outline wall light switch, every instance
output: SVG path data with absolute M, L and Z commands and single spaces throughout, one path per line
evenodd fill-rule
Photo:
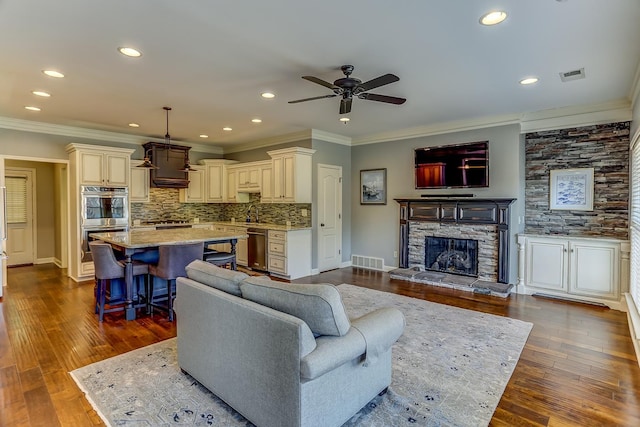
M 306 217 L 307 215 L 307 209 L 301 209 L 301 216 Z

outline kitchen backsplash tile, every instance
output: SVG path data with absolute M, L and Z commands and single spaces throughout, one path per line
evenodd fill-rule
M 200 222 L 217 221 L 230 221 L 233 217 L 236 222 L 244 222 L 246 218 L 249 207 L 253 204 L 258 210 L 260 222 L 284 225 L 290 220 L 292 226 L 311 227 L 311 204 L 296 204 L 260 203 L 259 194 L 251 194 L 249 203 L 232 204 L 204 203 L 179 203 L 179 189 L 161 188 L 150 188 L 150 202 L 146 203 L 131 203 L 131 219 L 143 222 L 165 220 L 191 221 L 195 218 L 199 218 Z M 251 212 L 252 219 L 255 219 L 255 208 Z M 301 216 L 304 210 L 308 216 Z

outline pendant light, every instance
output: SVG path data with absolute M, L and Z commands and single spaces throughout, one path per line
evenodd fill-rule
M 165 143 L 168 147 L 167 148 L 167 161 L 169 158 L 169 152 L 171 149 L 171 138 L 169 132 L 169 111 L 172 111 L 171 107 L 162 107 L 166 112 L 166 126 Z M 187 150 L 185 150 L 185 162 L 183 168 L 177 170 L 187 172 L 193 171 L 196 169 L 191 168 Z

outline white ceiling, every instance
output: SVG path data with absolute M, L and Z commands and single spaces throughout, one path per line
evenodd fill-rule
M 315 128 L 355 139 L 440 123 L 631 99 L 640 58 L 640 0 L 430 0 L 325 0 L 321 1 L 275 0 L 0 0 L 0 117 L 27 120 L 160 138 L 165 134 L 165 105 L 173 108 L 168 121 L 172 139 L 210 144 L 230 150 L 237 144 Z M 409 99 L 401 106 L 355 99 L 349 125 L 339 123 L 339 97 L 288 105 L 289 100 L 331 94 L 331 90 L 300 78 L 309 74 L 331 82 L 341 77 L 340 65 L 354 64 L 353 77 L 366 81 L 389 72 L 398 75 L 401 81 L 370 91 Z M 495 27 L 484 27 L 477 22 L 483 13 L 499 8 L 509 13 L 506 21 Z M 585 67 L 586 79 L 562 83 L 558 73 Z M 126 58 L 116 51 L 119 46 L 133 46 L 144 53 L 140 59 Z M 40 70 L 54 68 L 67 75 L 63 80 L 45 77 Z M 517 81 L 533 74 L 541 79 L 537 84 L 524 88 Z M 51 99 L 34 97 L 32 90 L 50 91 Z M 268 90 L 278 95 L 272 100 L 261 99 L 260 93 Z M 26 112 L 25 105 L 40 105 L 42 112 Z M 131 121 L 141 124 L 137 130 L 127 126 Z M 261 117 L 262 124 L 250 123 L 253 117 Z M 233 132 L 223 132 L 223 126 L 232 126 Z

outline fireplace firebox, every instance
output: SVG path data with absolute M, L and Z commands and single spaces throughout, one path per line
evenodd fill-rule
M 478 277 L 478 240 L 427 236 L 425 239 L 425 269 L 428 270 L 448 273 L 469 276 Z

